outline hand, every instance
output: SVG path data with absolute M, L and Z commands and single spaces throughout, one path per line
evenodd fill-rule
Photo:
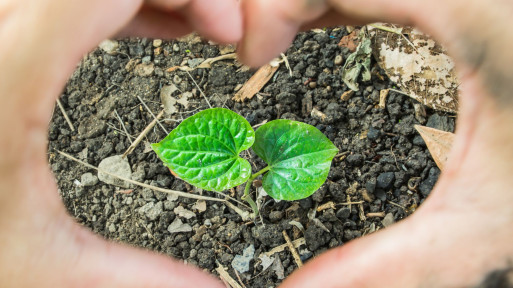
M 23 0 L 6 0 L 0 4 L 0 104 L 0 247 L 0 287 L 225 287 L 212 277 L 165 257 L 107 242 L 76 224 L 66 213 L 57 192 L 53 177 L 49 171 L 46 157 L 47 129 L 55 99 L 83 54 L 90 50 L 102 40 L 115 34 L 166 37 L 180 36 L 194 29 L 219 42 L 239 41 L 241 34 L 241 16 L 236 0 L 156 0 L 144 2 L 140 0 L 98 0 L 78 1 L 56 0 L 35 1 Z
M 450 160 L 431 194 L 415 214 L 395 225 L 382 231 L 332 250 L 311 261 L 285 281 L 282 287 L 464 287 L 477 287 L 495 272 L 509 271 L 509 285 L 513 285 L 512 261 L 513 257 L 513 230 L 509 228 L 513 223 L 513 194 L 510 189 L 513 185 L 513 132 L 510 125 L 513 121 L 513 100 L 510 95 L 513 87 L 513 56 L 509 51 L 513 41 L 513 34 L 509 29 L 513 23 L 509 15 L 513 9 L 513 1 L 439 1 L 415 0 L 411 1 L 391 0 L 285 0 L 281 1 L 263 0 L 246 0 L 242 3 L 245 25 L 244 38 L 239 46 L 241 58 L 248 64 L 260 66 L 287 48 L 300 27 L 305 26 L 383 21 L 418 26 L 442 42 L 455 57 L 462 81 L 457 134 Z M 507 275 L 501 285 L 507 286 Z

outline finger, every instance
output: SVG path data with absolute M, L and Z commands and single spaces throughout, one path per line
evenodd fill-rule
M 192 28 L 186 19 L 180 13 L 169 11 L 165 11 L 161 9 L 150 6 L 145 6 L 140 11 L 136 17 L 124 28 L 122 32 L 117 35 L 120 37 L 125 37 L 132 36 L 156 38 L 163 38 L 168 39 L 180 37 L 192 32 Z
M 188 20 L 192 27 L 202 35 L 214 41 L 221 43 L 234 43 L 239 41 L 242 36 L 242 15 L 239 6 L 238 1 L 234 0 L 218 0 L 214 1 L 210 0 L 192 0 L 189 4 L 185 6 L 182 12 Z
M 239 56 L 243 62 L 251 66 L 261 66 L 283 51 L 290 45 L 302 23 L 306 21 L 310 21 L 323 14 L 327 9 L 323 1 L 316 1 L 308 6 L 302 6 L 293 0 L 280 1 L 266 0 L 246 0 L 242 2 L 242 8 L 244 15 L 244 37 L 239 45 L 238 50 Z
M 176 10 L 183 7 L 184 6 L 190 2 L 190 0 L 146 0 L 147 4 L 151 6 L 158 7 L 165 10 L 172 11 Z

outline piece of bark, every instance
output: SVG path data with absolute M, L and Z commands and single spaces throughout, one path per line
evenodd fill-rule
M 255 94 L 259 92 L 272 77 L 279 67 L 279 66 L 267 64 L 267 65 L 261 67 L 244 85 L 235 95 L 233 98 L 234 101 L 241 102 L 245 101 L 247 99 L 251 99 Z

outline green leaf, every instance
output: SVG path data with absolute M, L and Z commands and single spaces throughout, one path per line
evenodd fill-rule
M 338 149 L 324 134 L 314 127 L 304 123 L 288 120 L 274 120 L 260 127 L 256 132 L 253 151 L 269 165 L 269 172 L 263 176 L 263 188 L 271 197 L 281 200 L 296 200 L 306 198 L 315 192 L 325 181 L 328 175 L 333 157 L 338 153 Z
M 251 167 L 248 161 L 239 157 L 239 153 L 251 147 L 255 138 L 255 132 L 247 121 L 241 116 L 230 110 L 221 108 L 212 108 L 198 113 L 186 119 L 163 140 L 159 143 L 152 144 L 152 147 L 162 161 L 167 166 L 181 178 L 188 183 L 206 190 L 221 191 L 237 186 L 247 181 L 251 174 Z

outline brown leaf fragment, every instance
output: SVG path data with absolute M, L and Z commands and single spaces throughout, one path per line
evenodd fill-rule
M 344 47 L 348 48 L 350 52 L 355 52 L 357 47 L 359 44 L 359 37 L 358 39 L 359 30 L 353 30 L 350 34 L 345 36 L 341 38 L 340 42 L 338 44 L 339 47 Z
M 428 127 L 417 125 L 415 125 L 415 129 L 419 132 L 421 136 L 424 140 L 435 162 L 442 172 L 443 171 L 449 155 L 454 139 L 454 134 L 452 133 L 443 131 Z
M 274 67 L 268 63 L 267 65 L 261 67 L 244 85 L 235 95 L 232 100 L 239 102 L 242 102 L 247 99 L 251 99 L 255 94 L 259 92 L 272 77 L 279 67 L 279 66 Z

